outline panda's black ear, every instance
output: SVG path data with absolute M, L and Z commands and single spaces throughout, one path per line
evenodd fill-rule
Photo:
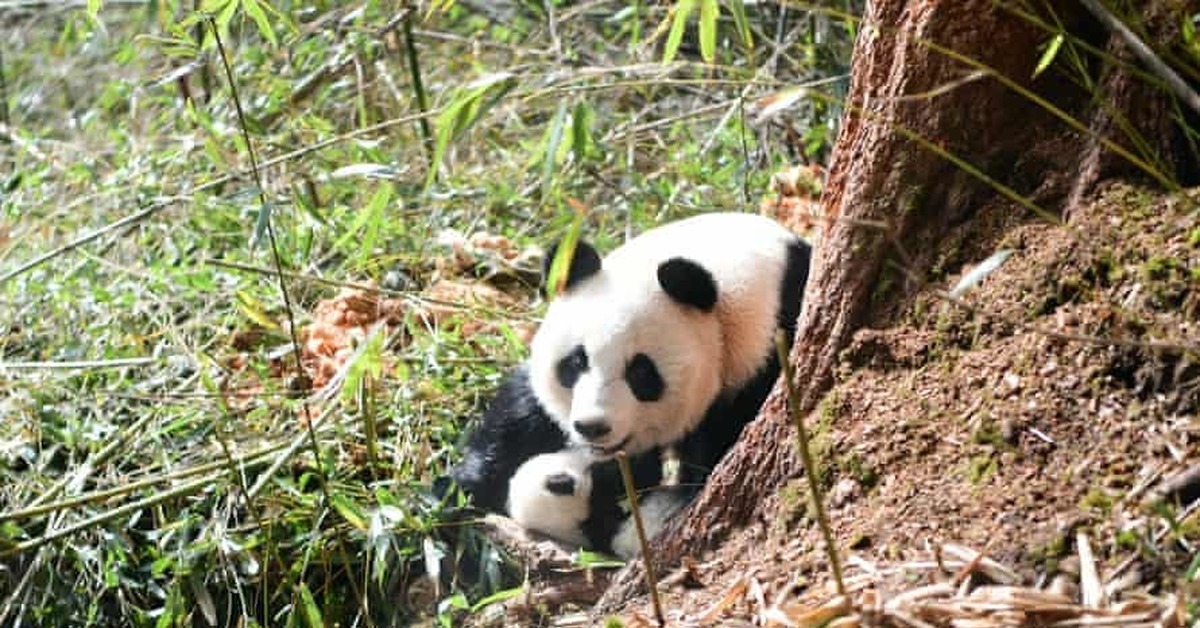
M 672 258 L 660 264 L 657 273 L 659 284 L 670 297 L 679 302 L 699 309 L 705 312 L 711 311 L 715 305 L 718 297 L 716 281 L 707 269 L 692 261 L 684 258 Z
M 597 273 L 601 268 L 601 258 L 594 248 L 585 241 L 579 240 L 576 245 L 563 290 L 568 290 L 574 285 Z M 549 285 L 550 270 L 559 248 L 561 241 L 554 243 L 546 252 L 542 265 L 542 296 L 549 296 L 554 292 L 555 288 Z

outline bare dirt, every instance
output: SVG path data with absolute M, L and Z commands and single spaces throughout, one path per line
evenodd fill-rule
M 1092 541 L 1104 582 L 1120 579 L 1122 588 L 1190 593 L 1184 576 L 1200 536 L 1197 521 L 1180 515 L 1196 493 L 1196 482 L 1176 479 L 1200 461 L 1200 220 L 1197 190 L 1171 197 L 1127 184 L 1110 184 L 1058 226 L 1001 204 L 982 210 L 950 250 L 937 252 L 944 275 L 922 284 L 897 303 L 879 304 L 880 318 L 897 322 L 859 331 L 843 355 L 837 384 L 809 419 L 832 528 L 843 555 L 880 564 L 904 560 L 944 543 L 965 544 L 1009 566 L 1029 585 L 1045 584 L 1060 572 L 1078 571 L 1075 542 L 1081 532 Z M 664 588 L 664 604 L 676 621 L 694 619 L 749 577 L 765 598 L 830 580 L 829 564 L 808 507 L 807 485 L 798 479 L 776 494 L 769 515 L 734 534 L 720 550 L 695 559 L 688 578 L 701 586 Z M 1000 249 L 1012 249 L 1012 257 L 956 303 L 943 296 L 973 265 Z M 720 622 L 746 621 L 753 616 L 753 595 L 746 594 L 720 614 Z M 651 616 L 648 598 L 627 605 L 626 620 Z

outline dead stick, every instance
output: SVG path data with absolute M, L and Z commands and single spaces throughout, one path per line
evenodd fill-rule
M 824 539 L 839 595 L 846 596 L 846 591 L 843 579 L 839 553 L 824 509 L 823 500 L 807 435 L 794 386 L 794 376 L 788 353 L 788 346 L 782 331 L 776 334 L 776 346 L 783 373 L 789 411 L 796 427 L 800 453 L 808 481 L 813 510 Z
M 651 600 L 659 626 L 665 626 L 665 620 L 658 594 L 656 577 L 652 560 L 649 554 L 649 545 L 638 505 L 637 494 L 629 464 L 627 454 L 622 450 L 617 453 L 617 458 L 627 494 L 630 501 L 631 515 L 634 520 L 636 530 L 642 553 L 646 579 L 650 592 Z

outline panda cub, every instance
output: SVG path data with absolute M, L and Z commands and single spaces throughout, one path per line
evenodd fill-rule
M 662 477 L 662 448 L 673 447 L 680 457 L 680 487 L 650 492 L 642 508 L 652 532 L 689 499 L 757 413 L 780 372 L 773 338 L 782 329 L 789 343 L 794 333 L 810 258 L 810 247 L 776 222 L 750 214 L 716 213 L 693 217 L 650 230 L 613 251 L 603 260 L 587 242 L 577 244 L 563 293 L 553 300 L 533 341 L 529 360 L 505 382 L 467 446 L 465 459 L 451 474 L 481 508 L 507 512 L 524 525 L 566 541 L 586 540 L 591 547 L 631 554 L 632 529 L 619 503 L 624 493 L 612 456 L 622 449 L 633 458 L 638 492 L 655 486 Z

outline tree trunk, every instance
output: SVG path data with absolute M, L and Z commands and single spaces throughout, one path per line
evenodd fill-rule
M 817 247 L 792 355 L 801 410 L 810 413 L 833 384 L 839 353 L 863 324 L 881 324 L 901 310 L 903 297 L 928 270 L 945 235 L 969 220 L 985 194 L 1005 190 L 1030 201 L 1013 205 L 1013 212 L 1027 212 L 1030 204 L 1058 209 L 1065 197 L 1079 194 L 1072 182 L 1089 176 L 1088 186 L 1095 182 L 1103 148 L 1094 136 L 1112 131 L 1102 123 L 1084 134 L 997 77 L 1034 92 L 1063 112 L 1086 121 L 1091 111 L 1113 113 L 1101 104 L 1104 93 L 1089 93 L 1060 69 L 1032 78 L 1045 44 L 1056 34 L 992 0 L 881 0 L 870 2 L 856 41 L 845 119 L 835 147 L 822 202 L 828 223 Z M 655 542 L 652 553 L 661 573 L 684 557 L 716 547 L 732 530 L 765 516 L 774 492 L 802 471 L 784 395 L 778 385 L 755 421 L 715 471 L 701 495 Z M 1104 50 L 1108 34 L 1075 2 L 1052 2 L 1055 16 L 1067 31 Z M 635 564 L 620 575 L 599 607 L 610 612 L 644 589 L 641 565 Z M 1171 99 L 1159 90 L 1137 91 L 1138 107 L 1125 113 L 1147 110 L 1147 127 L 1158 124 Z M 1094 64 L 1100 86 L 1124 85 L 1122 75 Z M 1187 163 L 1168 147 L 1158 146 L 1166 163 Z M 1098 147 L 1090 165 L 1079 162 L 1088 146 Z M 889 290 L 878 289 L 887 273 L 893 274 Z M 1116 104 L 1133 106 L 1130 96 Z M 1041 15 L 1046 25 L 1056 21 Z

